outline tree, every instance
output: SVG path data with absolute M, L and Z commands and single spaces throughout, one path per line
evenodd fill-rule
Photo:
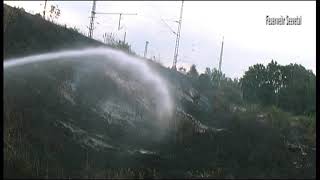
M 267 95 L 267 91 L 265 91 L 268 85 L 266 85 L 266 69 L 264 65 L 262 64 L 257 64 L 248 68 L 250 69 L 244 73 L 246 74 L 241 78 L 241 88 L 243 92 L 243 98 L 248 101 L 252 103 L 256 103 L 260 102 L 264 103 L 264 95 Z
M 246 101 L 255 103 L 259 103 L 265 105 L 274 105 L 279 107 L 285 110 L 300 114 L 303 113 L 308 113 L 315 112 L 315 75 L 311 71 L 307 71 L 303 66 L 295 64 L 291 64 L 286 66 L 282 66 L 276 63 L 278 62 L 272 60 L 266 67 L 261 64 L 257 64 L 248 68 L 250 69 L 244 73 L 246 74 L 241 78 L 240 82 L 243 93 L 243 97 Z
M 53 22 L 53 21 L 58 19 L 59 18 L 61 13 L 59 7 L 58 9 L 58 5 L 51 5 L 50 9 L 49 13 L 50 12 L 49 16 L 51 21 Z
M 310 71 L 306 70 L 303 66 L 296 64 L 292 64 L 282 67 L 283 78 L 283 82 L 282 87 L 279 91 L 279 101 L 278 105 L 283 109 L 287 110 L 301 114 L 307 114 L 315 112 L 316 98 L 316 78 L 314 74 Z
M 186 68 L 185 68 L 181 66 L 181 68 L 180 66 L 178 70 L 180 70 L 178 71 L 184 74 L 186 73 Z
M 188 74 L 190 76 L 196 78 L 200 75 L 199 74 L 196 68 L 196 65 L 195 64 L 191 64 L 193 65 L 191 66 L 189 71 Z
M 210 68 L 208 67 L 206 67 L 205 71 L 206 72 L 204 73 L 210 77 L 212 73 Z
M 211 79 L 213 83 L 214 86 L 218 87 L 219 83 L 219 81 L 223 81 L 225 79 L 225 75 L 220 72 L 219 71 L 218 69 L 214 68 L 211 72 Z
M 211 100 L 216 101 L 218 96 L 219 97 L 223 97 L 222 99 L 226 100 L 226 102 L 231 103 L 242 104 L 242 93 L 240 88 L 240 84 L 237 79 L 232 80 L 231 78 L 226 77 L 224 73 L 219 72 L 216 68 L 211 69 L 207 67 L 204 73 L 200 75 L 195 83 L 196 87 L 200 90 L 200 92 L 211 99 Z M 219 83 L 220 81 L 220 85 L 219 87 Z
M 209 75 L 204 73 L 205 74 L 201 74 L 198 79 L 198 87 L 201 92 L 205 91 L 213 89 L 212 88 L 212 84 L 210 78 L 210 76 Z
M 3 25 L 4 33 L 5 33 L 9 24 L 13 22 L 11 21 L 15 18 L 13 17 L 14 15 L 13 10 L 10 8 L 4 8 L 4 12 L 3 10 L 4 14 L 3 21 Z

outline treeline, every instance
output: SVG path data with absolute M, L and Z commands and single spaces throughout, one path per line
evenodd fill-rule
M 316 109 L 316 77 L 311 70 L 307 70 L 301 65 L 295 64 L 291 64 L 283 66 L 272 60 L 267 66 L 260 64 L 256 64 L 250 67 L 240 79 L 232 79 L 227 77 L 216 69 L 206 68 L 205 73 L 199 75 L 195 65 L 192 65 L 190 69 L 187 73 L 193 80 L 198 89 L 208 96 L 212 95 L 212 91 L 220 91 L 228 101 L 240 104 L 244 103 L 257 104 L 264 106 L 275 106 L 285 111 L 298 115 L 315 115 Z
M 258 103 L 264 105 L 274 105 L 282 109 L 293 113 L 306 115 L 315 114 L 316 108 L 316 77 L 311 70 L 307 70 L 301 65 L 295 64 L 291 64 L 283 66 L 272 60 L 267 66 L 259 64 L 249 67 L 249 69 L 241 79 L 240 82 L 244 100 L 253 103 Z
M 233 79 L 226 77 L 226 75 L 215 68 L 211 69 L 207 67 L 204 73 L 200 74 L 197 70 L 195 65 L 191 65 L 190 69 L 186 74 L 190 77 L 192 81 L 194 86 L 203 94 L 211 99 L 215 99 L 214 96 L 223 96 L 223 99 L 229 102 L 229 103 L 242 104 L 242 95 L 239 81 L 237 78 Z

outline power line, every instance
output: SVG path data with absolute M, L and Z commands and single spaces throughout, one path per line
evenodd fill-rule
M 91 39 L 93 35 L 94 23 L 95 15 L 98 14 L 102 14 L 115 15 L 119 15 L 118 31 L 119 30 L 120 30 L 121 21 L 121 17 L 124 15 L 137 15 L 137 13 L 124 13 L 122 12 L 118 13 L 114 13 L 100 12 L 96 12 L 96 0 L 93 0 L 93 4 L 91 14 L 90 21 L 89 32 L 89 36 Z M 126 37 L 126 32 L 125 35 Z M 124 38 L 125 40 L 125 37 Z
M 151 6 L 157 13 L 158 14 L 161 21 L 166 27 L 170 29 L 170 30 L 173 34 L 177 35 L 177 34 L 166 22 L 161 16 L 161 13 L 157 10 L 159 9 L 157 9 L 153 6 Z M 180 23 L 178 21 L 170 19 L 170 21 L 172 21 L 178 23 Z
M 155 21 L 160 24 L 165 26 L 166 28 L 170 30 L 170 32 L 174 34 L 176 36 L 177 33 L 172 29 L 168 23 L 165 22 L 167 21 L 171 21 L 177 23 L 178 23 L 180 22 L 171 18 L 169 19 L 163 19 L 161 15 L 155 7 L 151 5 L 147 5 L 153 8 L 158 15 L 158 17 L 147 15 L 142 14 L 144 13 L 139 13 L 139 16 L 154 22 Z M 113 13 L 111 14 L 115 14 L 117 13 Z M 136 15 L 138 14 L 133 14 L 135 15 Z M 172 7 L 171 5 L 170 7 Z M 134 13 L 130 13 L 132 14 Z
M 110 13 L 96 12 L 96 14 L 102 14 L 115 15 L 119 15 L 119 16 L 118 30 L 120 30 L 120 26 L 121 18 L 123 15 L 137 15 L 137 13 Z
M 161 17 L 161 21 L 170 29 L 173 34 L 177 35 L 177 33 L 164 21 Z

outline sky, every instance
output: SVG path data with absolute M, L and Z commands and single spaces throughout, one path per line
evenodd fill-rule
M 189 69 L 190 65 L 195 64 L 199 72 L 204 72 L 205 68 L 218 68 L 222 38 L 224 39 L 222 70 L 229 78 L 240 78 L 249 67 L 260 62 L 266 66 L 272 59 L 283 65 L 294 63 L 300 64 L 316 73 L 316 1 L 207 1 L 184 1 L 181 29 L 181 33 L 177 68 L 183 66 Z M 179 16 L 180 16 L 181 1 L 97 1 L 96 12 L 119 13 L 137 13 L 137 15 L 122 16 L 121 23 L 122 29 L 118 30 L 119 15 L 96 14 L 93 38 L 103 42 L 103 33 L 114 33 L 116 37 L 122 40 L 126 31 L 126 41 L 137 54 L 143 56 L 146 41 L 149 41 L 147 57 L 155 57 L 157 61 L 167 67 L 172 66 L 176 37 L 172 31 L 177 32 Z M 47 12 L 51 5 L 57 5 L 61 11 L 61 15 L 56 21 L 60 24 L 65 24 L 69 27 L 77 27 L 82 32 L 87 35 L 93 1 L 47 1 Z M 266 25 L 266 15 L 273 17 L 288 16 L 293 17 L 302 16 L 302 24 L 294 26 L 274 26 Z M 42 13 L 45 1 L 3 1 L 10 6 L 22 7 L 31 14 Z

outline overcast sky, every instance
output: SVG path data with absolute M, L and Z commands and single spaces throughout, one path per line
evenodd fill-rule
M 222 70 L 227 76 L 233 78 L 242 76 L 249 66 L 259 63 L 267 64 L 272 59 L 283 65 L 291 63 L 298 63 L 315 72 L 316 68 L 316 1 L 285 1 L 281 2 L 271 1 L 252 2 L 248 1 L 233 2 L 229 1 L 218 2 L 202 1 L 185 1 L 184 3 L 178 63 L 177 67 L 183 66 L 188 67 L 192 64 L 196 64 L 198 71 L 203 72 L 206 67 L 218 67 L 222 39 L 224 35 L 224 46 Z M 102 41 L 102 33 L 115 33 L 118 38 L 123 39 L 124 32 L 127 32 L 126 40 L 137 54 L 143 55 L 145 42 L 149 40 L 148 57 L 156 56 L 164 66 L 171 66 L 173 58 L 176 37 L 171 30 L 177 31 L 178 24 L 174 21 L 179 20 L 181 1 L 127 1 L 97 1 L 96 12 L 137 13 L 137 15 L 123 16 L 121 22 L 123 28 L 118 32 L 119 15 L 96 15 L 94 38 Z M 61 11 L 61 16 L 57 21 L 61 24 L 65 24 L 69 27 L 76 27 L 88 35 L 89 18 L 92 6 L 92 1 L 48 1 L 47 6 L 48 12 L 50 5 L 57 5 Z M 290 26 L 271 26 L 266 25 L 266 15 L 273 17 L 288 16 L 293 17 L 302 16 L 302 25 Z M 4 1 L 5 4 L 22 7 L 29 13 L 42 13 L 44 1 Z

